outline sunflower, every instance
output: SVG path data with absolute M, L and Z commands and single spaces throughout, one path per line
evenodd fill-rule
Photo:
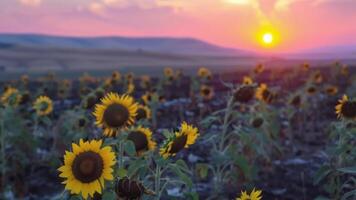
M 339 118 L 343 117 L 344 118 L 354 120 L 356 120 L 356 100 L 348 100 L 350 99 L 346 96 L 348 95 L 343 95 L 342 99 L 340 99 L 338 105 L 336 105 L 335 110 L 336 108 L 336 113 L 338 117 Z
M 255 93 L 255 88 L 253 86 L 249 85 L 243 85 L 234 91 L 233 96 L 234 94 L 234 100 L 240 103 L 246 103 L 253 99 L 253 97 Z
M 315 73 L 313 77 L 313 79 L 314 83 L 319 84 L 323 81 L 323 79 L 322 75 L 320 71 L 319 71 Z
M 101 99 L 101 104 L 97 104 L 95 107 L 94 115 L 96 118 L 96 125 L 104 129 L 104 135 L 108 136 L 112 136 L 116 135 L 119 130 L 133 124 L 135 120 L 138 105 L 134 101 L 134 100 L 131 96 L 125 95 L 120 96 L 116 93 L 110 93 L 107 94 L 104 98 Z
M 251 85 L 253 82 L 252 78 L 249 76 L 244 76 L 243 79 L 242 83 L 245 85 Z
M 289 104 L 293 106 L 298 107 L 302 104 L 302 97 L 298 94 L 294 96 L 289 100 Z
M 254 69 L 254 73 L 257 74 L 259 74 L 263 72 L 264 70 L 264 65 L 260 64 L 258 64 Z
M 254 118 L 251 122 L 251 124 L 254 128 L 258 128 L 262 126 L 264 121 L 263 118 L 259 117 Z
M 25 74 L 26 75 L 22 75 L 20 79 L 23 84 L 26 85 L 28 84 L 29 80 L 29 76 Z
M 205 100 L 210 100 L 212 99 L 214 95 L 214 91 L 212 87 L 206 85 L 202 85 L 200 89 L 200 94 L 203 98 Z
M 202 68 L 199 68 L 198 73 L 197 72 L 198 77 L 203 78 L 207 78 L 211 77 L 211 73 L 210 70 L 204 67 L 200 67 Z
M 302 65 L 302 69 L 305 71 L 309 71 L 310 67 L 309 63 L 305 63 Z
M 45 116 L 49 114 L 53 111 L 53 103 L 51 99 L 49 97 L 45 96 L 39 96 L 35 101 L 33 107 L 35 109 L 38 116 Z
M 151 111 L 149 107 L 147 106 L 142 105 L 138 105 L 137 113 L 136 118 L 137 122 L 138 121 L 142 119 L 150 119 L 151 117 Z
M 195 143 L 196 140 L 199 135 L 198 130 L 197 128 L 187 124 L 188 123 L 184 122 L 181 125 L 180 130 L 174 133 L 175 134 L 168 138 L 167 139 L 160 150 L 160 155 L 164 158 L 166 159 L 170 156 L 174 156 L 180 151 L 185 148 L 187 148 L 191 145 Z
M 61 172 L 59 176 L 65 179 L 67 179 L 61 183 L 65 184 L 65 189 L 69 190 L 71 194 L 80 194 L 85 199 L 89 197 L 93 197 L 95 192 L 101 194 L 102 190 L 104 187 L 104 180 L 113 180 L 113 170 L 112 168 L 115 163 L 115 155 L 110 146 L 102 147 L 102 140 L 97 140 L 85 141 L 85 143 L 82 139 L 79 141 L 79 145 L 72 143 L 72 152 L 66 151 L 64 158 L 64 165 L 57 169 Z
M 237 200 L 261 200 L 262 198 L 261 193 L 262 195 L 262 191 L 260 190 L 255 190 L 255 187 L 251 192 L 249 196 L 246 191 L 242 191 L 241 194 L 242 195 L 238 198 L 235 199 Z
M 349 72 L 348 66 L 347 65 L 343 65 L 341 68 L 341 74 L 345 76 L 348 76 Z
M 328 95 L 332 96 L 336 95 L 338 91 L 338 87 L 334 86 L 329 86 L 327 87 L 326 87 L 325 91 Z
M 92 109 L 95 105 L 97 103 L 98 99 L 94 94 L 91 94 L 87 96 L 83 99 L 83 108 L 88 109 Z
M 256 98 L 267 103 L 271 103 L 273 100 L 275 96 L 268 88 L 269 87 L 265 84 L 261 84 L 260 87 L 257 88 L 256 94 Z
M 20 103 L 22 98 L 20 93 L 17 89 L 12 87 L 7 87 L 5 91 L 1 97 L 1 101 L 3 105 L 16 106 Z
M 141 76 L 140 86 L 145 89 L 150 87 L 151 80 L 150 76 L 146 75 L 142 75 L 144 76 Z
M 307 93 L 310 95 L 314 95 L 317 91 L 316 87 L 314 86 L 309 86 L 307 89 Z
M 127 139 L 133 142 L 135 146 L 135 149 L 138 155 L 141 155 L 147 151 L 154 150 L 156 147 L 156 141 L 155 143 L 152 139 L 152 132 L 149 128 L 145 128 L 141 126 L 137 126 L 139 127 L 131 128 L 128 132 L 128 134 Z
M 129 74 L 128 72 L 125 76 L 126 80 L 130 82 L 132 82 L 134 78 L 134 75 L 131 71 Z
M 126 93 L 128 94 L 132 94 L 133 93 L 135 89 L 135 85 L 131 82 L 129 84 L 128 82 Z
M 119 179 L 117 180 L 115 186 L 115 192 L 119 200 L 120 199 L 125 199 L 130 200 L 141 199 L 144 193 L 145 194 L 154 195 L 154 192 L 145 188 L 142 183 L 136 180 L 131 179 L 127 177 L 123 177 L 125 178 Z
M 111 79 L 116 81 L 120 81 L 121 79 L 121 75 L 118 71 L 114 71 L 111 76 Z
M 19 104 L 23 105 L 31 101 L 31 96 L 29 91 L 25 91 L 21 96 L 21 102 L 20 100 Z
M 153 94 L 150 92 L 146 92 L 141 98 L 146 106 L 147 105 L 153 100 Z
M 173 77 L 174 73 L 173 69 L 169 67 L 165 68 L 164 69 L 164 75 L 166 78 L 170 78 Z

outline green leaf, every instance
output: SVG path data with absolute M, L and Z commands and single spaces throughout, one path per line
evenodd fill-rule
M 116 200 L 116 196 L 114 192 L 112 191 L 108 191 L 104 192 L 101 199 L 110 200 Z
M 348 192 L 343 195 L 341 200 L 346 200 L 350 198 L 348 197 L 354 197 L 353 200 L 356 196 L 356 189 L 353 190 Z
M 171 164 L 170 167 L 170 168 L 184 183 L 190 188 L 191 188 L 193 184 L 192 181 L 189 176 L 182 172 L 179 167 L 175 164 Z
M 164 130 L 162 133 L 165 137 L 167 139 L 173 136 L 173 133 L 167 130 Z
M 318 171 L 316 173 L 314 177 L 314 179 L 313 184 L 315 185 L 317 184 L 322 180 L 332 171 L 329 166 L 323 165 L 325 166 L 320 167 Z
M 117 171 L 117 175 L 121 178 L 126 177 L 128 172 L 127 171 L 125 168 L 121 168 Z
M 135 146 L 133 142 L 129 140 L 128 139 L 125 143 L 124 149 L 126 153 L 130 156 L 132 156 L 132 157 L 136 155 L 136 153 Z
M 196 170 L 198 173 L 200 178 L 205 179 L 208 175 L 209 168 L 208 164 L 203 163 L 200 163 L 196 164 Z
M 345 173 L 352 174 L 356 174 L 356 167 L 344 167 L 346 168 L 342 168 L 336 169 L 339 171 Z

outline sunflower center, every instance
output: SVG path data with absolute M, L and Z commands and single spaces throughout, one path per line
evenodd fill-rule
M 208 96 L 210 93 L 210 89 L 208 88 L 204 88 L 202 91 L 202 93 L 205 95 L 203 96 Z
M 141 108 L 138 108 L 137 111 L 136 119 L 138 120 L 147 118 L 147 114 L 145 109 Z
M 103 169 L 103 160 L 100 155 L 91 151 L 81 153 L 74 159 L 73 163 L 72 168 L 75 178 L 84 183 L 89 183 L 97 179 L 101 176 Z
M 342 115 L 347 118 L 355 118 L 356 116 L 356 101 L 347 101 L 349 102 L 345 102 L 342 107 L 341 110 Z
M 42 111 L 46 111 L 47 110 L 49 106 L 47 102 L 42 102 L 39 107 L 39 110 Z
M 120 127 L 125 125 L 125 124 L 129 119 L 129 113 L 128 109 L 124 106 L 120 104 L 113 104 L 109 106 L 108 106 L 104 113 L 103 118 L 106 124 L 111 127 Z
M 183 149 L 186 144 L 187 140 L 187 135 L 183 135 L 178 137 L 173 141 L 171 149 L 169 153 L 175 154 L 176 153 Z
M 247 87 L 243 87 L 237 90 L 234 95 L 235 100 L 242 103 L 246 103 L 252 99 L 254 95 L 254 88 L 251 86 L 245 86 Z
M 129 179 L 125 177 L 126 178 L 120 179 L 117 183 L 116 181 L 115 191 L 117 195 L 117 196 L 122 197 L 129 199 L 139 199 L 143 194 L 145 189 L 142 184 L 136 181 L 132 180 Z
M 301 99 L 299 95 L 297 96 L 295 96 L 292 100 L 291 104 L 295 106 L 299 106 L 301 103 Z
M 136 152 L 149 149 L 148 148 L 148 141 L 146 136 L 143 132 L 139 131 L 134 131 L 130 132 L 127 138 L 127 139 L 132 141 L 133 142 L 135 146 Z

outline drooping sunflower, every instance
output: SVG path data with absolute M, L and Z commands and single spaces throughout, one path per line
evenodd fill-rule
M 254 69 L 254 73 L 257 74 L 259 74 L 263 72 L 264 70 L 264 65 L 260 64 L 258 64 Z
M 115 155 L 110 146 L 102 147 L 102 140 L 97 140 L 85 141 L 85 143 L 82 139 L 79 141 L 79 145 L 72 143 L 72 151 L 66 151 L 64 158 L 64 165 L 57 169 L 61 172 L 59 176 L 65 179 L 67 179 L 61 183 L 65 184 L 65 189 L 70 191 L 71 194 L 80 194 L 85 200 L 89 197 L 93 197 L 95 193 L 101 194 L 103 188 L 105 180 L 113 180 L 113 168 L 112 168 L 116 161 L 115 159 Z
M 208 69 L 204 67 L 203 67 L 199 68 L 199 69 L 197 74 L 199 78 L 206 78 L 211 77 L 211 71 Z
M 206 85 L 202 85 L 200 89 L 200 94 L 203 98 L 205 100 L 210 100 L 212 99 L 214 95 L 214 91 L 212 87 Z
M 261 101 L 263 101 L 267 103 L 271 103 L 273 100 L 275 96 L 268 88 L 269 87 L 265 84 L 261 84 L 260 87 L 257 88 L 256 93 L 256 98 Z
M 9 88 L 6 88 L 4 93 L 3 93 L 1 97 L 1 101 L 3 105 L 13 106 L 17 106 L 21 101 L 22 98 L 20 93 L 17 89 L 12 87 L 7 87 Z
M 244 76 L 242 82 L 242 84 L 247 85 L 251 85 L 253 82 L 252 78 L 249 76 Z
M 148 106 L 140 105 L 142 104 L 138 105 L 137 113 L 136 118 L 137 122 L 138 121 L 142 119 L 150 119 L 151 117 L 151 110 Z
M 262 198 L 262 191 L 260 190 L 255 190 L 255 187 L 251 192 L 249 196 L 249 193 L 248 195 L 246 191 L 242 191 L 241 194 L 242 195 L 238 198 L 235 199 L 238 200 L 261 200 Z
M 148 151 L 154 150 L 156 147 L 156 143 L 152 138 L 152 132 L 149 128 L 145 128 L 141 126 L 137 126 L 139 127 L 131 128 L 132 129 L 128 130 L 128 134 L 127 139 L 133 142 L 135 146 L 135 149 L 138 155 L 142 155 L 144 153 Z
M 253 99 L 255 92 L 255 87 L 254 87 L 250 85 L 243 85 L 235 90 L 233 94 L 234 96 L 234 100 L 240 103 L 247 103 L 251 100 Z
M 325 88 L 325 91 L 328 95 L 333 96 L 337 94 L 338 92 L 338 87 L 334 86 L 329 86 Z
M 116 93 L 109 92 L 105 97 L 101 99 L 101 103 L 96 105 L 94 113 L 93 113 L 96 118 L 96 122 L 95 122 L 97 126 L 104 129 L 104 135 L 109 136 L 113 136 L 117 134 L 119 130 L 133 124 L 134 123 L 138 106 L 134 101 L 133 97 L 126 95 L 119 95 Z
M 35 109 L 38 116 L 45 116 L 49 114 L 53 111 L 53 103 L 51 99 L 49 97 L 45 96 L 39 96 L 35 101 L 33 107 Z
M 180 130 L 174 133 L 171 137 L 167 138 L 160 150 L 160 155 L 164 158 L 166 159 L 170 156 L 174 156 L 180 151 L 185 148 L 187 148 L 191 145 L 195 143 L 196 140 L 199 135 L 198 130 L 199 129 L 195 127 L 186 123 L 187 122 L 183 122 L 181 125 Z
M 351 100 L 350 101 L 347 95 L 343 95 L 342 99 L 339 100 L 338 103 L 335 108 L 336 109 L 336 113 L 338 117 L 339 118 L 343 118 L 347 119 L 356 120 L 356 101 L 355 99 Z

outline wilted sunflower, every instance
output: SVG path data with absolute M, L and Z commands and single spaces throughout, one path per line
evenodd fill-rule
M 101 99 L 101 104 L 97 104 L 95 107 L 94 115 L 96 118 L 96 125 L 104 129 L 104 135 L 108 136 L 112 136 L 116 135 L 119 130 L 133 124 L 135 120 L 138 105 L 134 101 L 134 100 L 131 96 L 125 95 L 121 96 L 113 92 L 107 94 L 104 98 Z
M 214 91 L 212 87 L 206 85 L 202 85 L 200 89 L 200 94 L 203 98 L 205 100 L 210 100 L 212 99 L 214 95 Z
M 136 118 L 137 121 L 143 119 L 150 119 L 151 117 L 151 111 L 149 107 L 147 106 L 142 105 L 138 105 L 137 113 Z
M 254 69 L 254 73 L 257 74 L 259 74 L 263 72 L 264 70 L 264 65 L 260 64 L 258 64 Z
M 348 95 L 343 95 L 342 99 L 339 100 L 338 103 L 335 108 L 336 109 L 336 113 L 338 117 L 339 118 L 343 117 L 344 118 L 354 120 L 356 120 L 356 100 L 348 100 L 350 99 L 346 96 Z
M 148 151 L 154 150 L 156 147 L 156 141 L 155 143 L 152 139 L 152 132 L 149 128 L 145 128 L 141 126 L 133 128 L 131 128 L 128 132 L 128 134 L 127 139 L 133 142 L 135 146 L 135 149 L 138 155 L 140 155 Z
M 327 87 L 326 87 L 325 91 L 328 95 L 333 96 L 337 94 L 338 92 L 338 87 L 334 86 L 329 86 Z
M 147 189 L 143 186 L 143 184 L 136 180 L 130 179 L 126 177 L 117 180 L 115 186 L 115 192 L 119 200 L 123 199 L 124 200 L 140 200 L 144 193 L 145 194 L 153 195 L 155 193 L 154 192 Z
M 242 195 L 238 198 L 235 199 L 238 200 L 261 200 L 262 198 L 262 191 L 260 190 L 255 190 L 255 187 L 250 194 L 249 196 L 246 191 L 242 191 L 241 194 Z
M 51 99 L 49 97 L 45 96 L 39 96 L 35 101 L 33 107 L 36 111 L 37 115 L 41 116 L 45 116 L 49 114 L 53 111 L 53 103 Z
M 61 172 L 59 176 L 66 179 L 66 180 L 61 183 L 65 184 L 65 189 L 70 191 L 71 194 L 80 194 L 85 199 L 89 197 L 93 197 L 95 192 L 101 194 L 102 190 L 104 187 L 104 180 L 113 180 L 113 168 L 112 168 L 115 163 L 115 155 L 110 146 L 102 147 L 102 140 L 93 140 L 84 142 L 81 138 L 79 145 L 72 143 L 72 152 L 66 150 L 66 154 L 64 156 L 64 165 L 57 169 Z
M 181 125 L 180 130 L 174 133 L 171 137 L 167 138 L 160 150 L 160 155 L 164 158 L 166 159 L 170 156 L 174 156 L 180 151 L 185 148 L 187 148 L 191 145 L 195 143 L 196 140 L 199 135 L 198 130 L 197 128 L 187 124 L 188 123 L 184 122 Z
M 234 100 L 240 103 L 246 103 L 253 99 L 255 92 L 255 88 L 253 86 L 249 85 L 243 85 L 235 90 L 233 94 L 234 96 Z
M 204 67 L 200 67 L 202 68 L 199 68 L 198 73 L 197 72 L 198 77 L 203 78 L 207 78 L 211 77 L 211 73 L 210 70 Z
M 268 88 L 266 84 L 261 84 L 260 87 L 257 88 L 256 93 L 256 98 L 267 103 L 271 103 L 273 100 L 275 96 Z
M 19 91 L 15 88 L 11 87 L 8 87 L 5 91 L 1 97 L 1 101 L 3 105 L 16 106 L 21 102 L 21 95 Z
M 247 85 L 251 85 L 253 82 L 252 78 L 249 76 L 244 76 L 243 79 L 242 84 Z

